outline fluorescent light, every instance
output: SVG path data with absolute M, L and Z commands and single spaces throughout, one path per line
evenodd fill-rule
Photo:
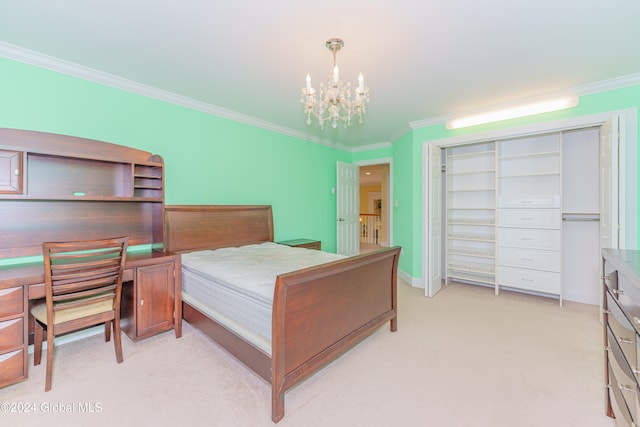
M 446 125 L 446 129 L 454 129 L 505 120 L 515 118 L 522 117 L 574 107 L 578 104 L 578 98 L 575 94 L 562 97 L 523 104 L 511 107 L 484 113 L 479 113 L 453 119 L 447 120 Z

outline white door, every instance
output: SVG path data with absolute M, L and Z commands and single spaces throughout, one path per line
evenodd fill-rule
M 428 262 L 424 264 L 428 267 L 424 275 L 426 279 L 425 296 L 432 297 L 442 288 L 441 271 L 441 244 L 442 224 L 441 213 L 442 193 L 441 148 L 432 144 L 428 146 L 427 156 L 428 170 L 426 187 L 427 187 L 426 203 L 427 221 L 427 256 Z
M 337 168 L 337 253 L 340 254 L 350 256 L 359 254 L 359 233 L 360 229 L 359 214 L 359 167 L 354 165 L 337 161 Z
M 618 248 L 619 241 L 618 196 L 618 156 L 619 134 L 619 125 L 620 117 L 616 115 L 609 119 L 601 126 L 600 133 L 600 248 Z

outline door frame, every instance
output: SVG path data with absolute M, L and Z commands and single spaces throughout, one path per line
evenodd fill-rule
M 353 164 L 359 167 L 363 166 L 382 165 L 387 164 L 389 168 L 388 180 L 387 185 L 388 191 L 387 216 L 387 224 L 383 225 L 387 227 L 389 246 L 393 246 L 393 214 L 395 203 L 393 196 L 393 159 L 389 157 L 385 158 L 380 158 L 368 160 L 354 161 Z
M 436 145 L 426 145 L 424 147 L 428 170 L 426 184 L 432 190 L 425 198 L 424 225 L 427 253 L 431 247 L 438 246 L 439 256 L 433 256 L 426 257 L 425 282 L 425 296 L 432 297 L 442 289 L 443 285 L 443 272 L 447 270 L 443 266 L 444 257 L 442 247 L 442 237 L 445 230 L 442 224 L 446 221 L 443 217 L 443 197 L 446 197 L 443 191 L 442 154 L 442 148 Z M 429 271 L 429 267 L 432 267 L 434 271 Z
M 425 226 L 428 198 L 424 196 L 428 188 L 428 169 L 427 146 L 434 144 L 440 148 L 531 135 L 535 134 L 569 130 L 602 125 L 609 120 L 617 116 L 621 117 L 624 128 L 619 130 L 620 139 L 625 143 L 619 144 L 618 161 L 618 204 L 618 213 L 619 223 L 622 228 L 617 246 L 622 249 L 629 248 L 637 248 L 637 225 L 634 221 L 637 217 L 638 172 L 637 174 L 638 144 L 638 112 L 636 107 L 630 109 L 616 110 L 602 113 L 528 125 L 428 141 L 423 141 L 422 178 L 422 191 L 423 195 L 422 220 L 423 227 L 422 246 L 422 286 L 427 286 L 429 259 L 427 228 Z M 636 199 L 627 200 L 626 194 L 635 194 Z

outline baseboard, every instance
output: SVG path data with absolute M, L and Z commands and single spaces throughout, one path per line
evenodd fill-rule
M 563 296 L 563 300 L 591 305 L 600 305 L 601 303 L 597 295 L 588 294 L 577 292 L 566 292 Z M 400 269 L 398 271 L 398 277 L 412 286 L 416 288 L 425 289 L 425 282 L 420 278 L 415 278 Z M 548 294 L 524 291 L 513 288 L 508 288 L 509 291 L 518 292 L 553 298 L 558 298 L 557 296 Z M 493 287 L 493 285 L 485 285 L 488 287 Z
M 65 344 L 86 338 L 96 335 L 104 333 L 104 325 L 100 325 L 75 332 L 69 334 L 54 338 L 54 345 L 57 346 Z M 29 354 L 33 354 L 33 344 L 29 345 L 28 352 Z M 47 343 L 46 338 L 43 342 L 43 350 L 47 348 Z
M 403 280 L 410 284 L 413 287 L 425 289 L 425 285 L 423 280 L 419 278 L 414 278 L 405 272 L 400 269 L 398 269 L 398 277 Z

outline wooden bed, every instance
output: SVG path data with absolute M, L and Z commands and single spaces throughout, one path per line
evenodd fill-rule
M 183 308 L 183 318 L 208 335 L 269 383 L 272 389 L 272 421 L 277 422 L 284 417 L 284 393 L 289 389 L 335 359 L 381 327 L 389 320 L 391 332 L 397 330 L 397 270 L 400 247 L 393 247 L 277 276 L 275 286 L 272 315 L 271 356 L 185 302 Z M 273 241 L 272 206 L 217 206 L 175 205 L 165 207 L 164 236 L 166 250 L 180 253 L 192 251 Z

